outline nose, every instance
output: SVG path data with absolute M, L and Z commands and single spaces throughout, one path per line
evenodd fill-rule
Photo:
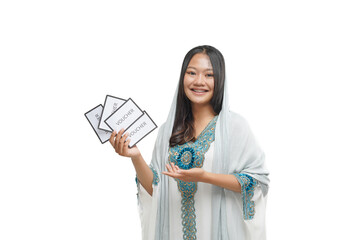
M 200 73 L 201 74 L 198 74 L 194 82 L 195 85 L 204 85 L 205 81 L 206 78 L 204 74 Z

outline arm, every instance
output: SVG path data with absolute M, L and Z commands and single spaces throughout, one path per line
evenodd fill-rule
M 232 191 L 241 193 L 241 186 L 237 179 L 234 175 L 230 174 L 218 174 L 209 172 L 205 172 L 202 181 L 203 182 L 215 185 L 221 187 L 225 188 Z
M 136 172 L 137 178 L 142 185 L 149 194 L 152 195 L 153 190 L 152 186 L 153 178 L 153 173 L 152 171 L 146 163 L 141 154 L 140 154 L 137 156 L 131 157 L 132 161 L 134 167 Z
M 153 172 L 146 163 L 141 154 L 139 150 L 136 146 L 129 148 L 130 139 L 126 140 L 129 134 L 127 133 L 123 135 L 125 129 L 121 129 L 116 136 L 116 131 L 113 131 L 109 141 L 114 148 L 116 153 L 122 156 L 126 157 L 130 157 L 134 166 L 136 173 L 138 179 L 147 192 L 151 195 L 153 191 L 152 187 L 153 177 Z

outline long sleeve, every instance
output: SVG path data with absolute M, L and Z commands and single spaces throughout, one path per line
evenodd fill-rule
M 266 240 L 266 229 L 265 225 L 266 219 L 266 205 L 269 182 L 268 175 L 269 174 L 265 166 L 265 154 L 256 138 L 251 130 L 247 121 L 239 115 L 233 114 L 231 127 L 232 131 L 229 149 L 229 159 L 231 159 L 229 166 L 229 173 L 234 175 L 237 179 L 241 186 L 241 193 L 231 191 L 224 189 L 225 199 L 226 218 L 228 234 L 229 239 L 243 239 Z
M 152 181 L 153 192 L 152 196 L 147 192 L 141 184 L 136 177 L 136 182 L 138 191 L 137 195 L 138 199 L 138 209 L 141 223 L 142 231 L 142 240 L 153 240 L 155 235 L 155 221 L 157 209 L 158 187 L 159 179 L 159 175 L 157 171 L 150 165 L 150 167 L 153 172 L 153 183 Z
M 255 212 L 255 204 L 253 200 L 252 202 L 252 197 L 254 196 L 254 192 L 255 188 L 258 184 L 258 183 L 255 179 L 248 175 L 243 173 L 234 173 L 233 175 L 236 177 L 241 186 L 241 195 L 243 204 L 243 214 L 244 220 L 246 220 L 253 219 Z

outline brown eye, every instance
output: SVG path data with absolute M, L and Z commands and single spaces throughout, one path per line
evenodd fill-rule
M 208 77 L 213 77 L 215 75 L 211 74 L 207 74 Z
M 190 72 L 186 72 L 191 75 L 195 75 L 195 72 L 189 71 Z

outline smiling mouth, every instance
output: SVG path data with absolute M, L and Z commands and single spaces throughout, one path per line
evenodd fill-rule
M 194 89 L 190 89 L 194 92 L 199 93 L 203 93 L 208 92 L 208 90 L 204 90 Z

